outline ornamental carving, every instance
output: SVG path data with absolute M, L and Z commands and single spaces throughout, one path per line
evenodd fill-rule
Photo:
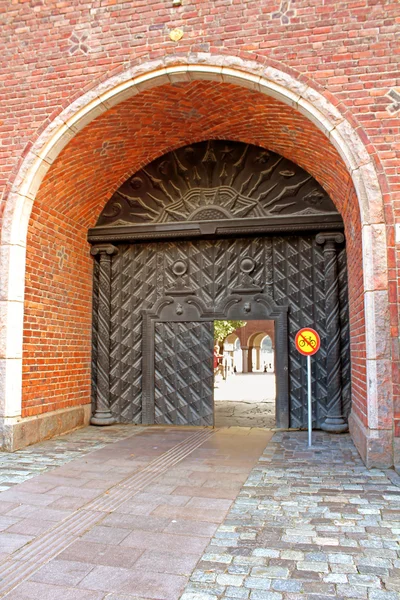
M 156 225 L 168 223 L 218 221 L 236 219 L 263 219 L 275 217 L 318 217 L 338 214 L 331 200 L 315 179 L 297 165 L 279 155 L 256 146 L 235 142 L 215 140 L 195 144 L 173 151 L 154 161 L 128 179 L 114 194 L 101 214 L 96 226 Z

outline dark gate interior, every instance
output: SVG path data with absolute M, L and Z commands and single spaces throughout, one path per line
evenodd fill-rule
M 297 353 L 293 343 L 295 334 L 301 327 L 312 326 L 321 334 L 321 350 L 313 360 L 314 427 L 322 427 L 328 416 L 347 415 L 350 408 L 350 367 L 346 255 L 341 219 L 325 192 L 308 174 L 285 159 L 260 148 L 229 142 L 206 142 L 183 149 L 155 161 L 124 184 L 106 206 L 98 223 L 88 234 L 96 259 L 94 273 L 93 364 L 93 393 L 96 415 L 121 422 L 142 422 L 206 424 L 212 413 L 212 368 L 206 364 L 212 357 L 211 321 L 216 318 L 275 318 L 280 322 L 277 331 L 283 354 L 287 352 L 287 362 L 282 358 L 277 380 L 280 390 L 278 426 L 306 427 L 306 360 Z M 189 319 L 185 316 L 196 305 L 197 312 Z

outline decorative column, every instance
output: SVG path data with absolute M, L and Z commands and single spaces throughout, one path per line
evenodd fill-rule
M 342 414 L 342 393 L 340 341 L 340 316 L 339 293 L 337 266 L 337 250 L 336 245 L 344 242 L 344 234 L 337 232 L 331 233 L 321 233 L 316 236 L 316 243 L 323 245 L 325 268 L 325 296 L 326 318 L 326 345 L 327 395 L 327 416 L 325 422 L 321 425 L 321 429 L 334 433 L 341 433 L 348 430 L 348 425 Z
M 97 355 L 97 380 L 96 393 L 95 412 L 90 421 L 92 425 L 102 426 L 114 424 L 115 420 L 110 411 L 110 326 L 111 308 L 110 304 L 111 300 L 111 256 L 119 250 L 111 244 L 100 244 L 92 247 L 91 252 L 92 256 L 99 256 L 99 266 L 98 329 L 97 334 L 98 338 Z
M 254 347 L 252 346 L 250 346 L 248 350 L 248 372 L 251 373 L 253 372 L 253 351 Z
M 261 368 L 261 349 L 260 347 L 256 347 L 256 370 L 260 370 Z
M 245 346 L 246 347 L 242 347 L 242 373 L 247 373 L 248 371 L 248 360 L 249 348 Z

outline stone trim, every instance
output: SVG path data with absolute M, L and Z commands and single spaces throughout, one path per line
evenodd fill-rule
M 81 427 L 88 426 L 91 414 L 91 404 L 86 404 L 78 406 L 46 413 L 37 416 L 24 418 L 0 418 L 0 449 L 4 451 L 13 452 L 28 446 Z
M 373 429 L 365 426 L 353 411 L 349 417 L 349 430 L 353 440 L 363 460 L 368 468 L 386 468 L 393 465 L 393 433 L 392 429 Z

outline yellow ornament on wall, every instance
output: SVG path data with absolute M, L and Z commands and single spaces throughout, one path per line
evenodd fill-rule
M 175 28 L 169 32 L 169 36 L 172 41 L 176 42 L 180 40 L 183 36 L 184 34 L 183 30 L 179 28 Z

